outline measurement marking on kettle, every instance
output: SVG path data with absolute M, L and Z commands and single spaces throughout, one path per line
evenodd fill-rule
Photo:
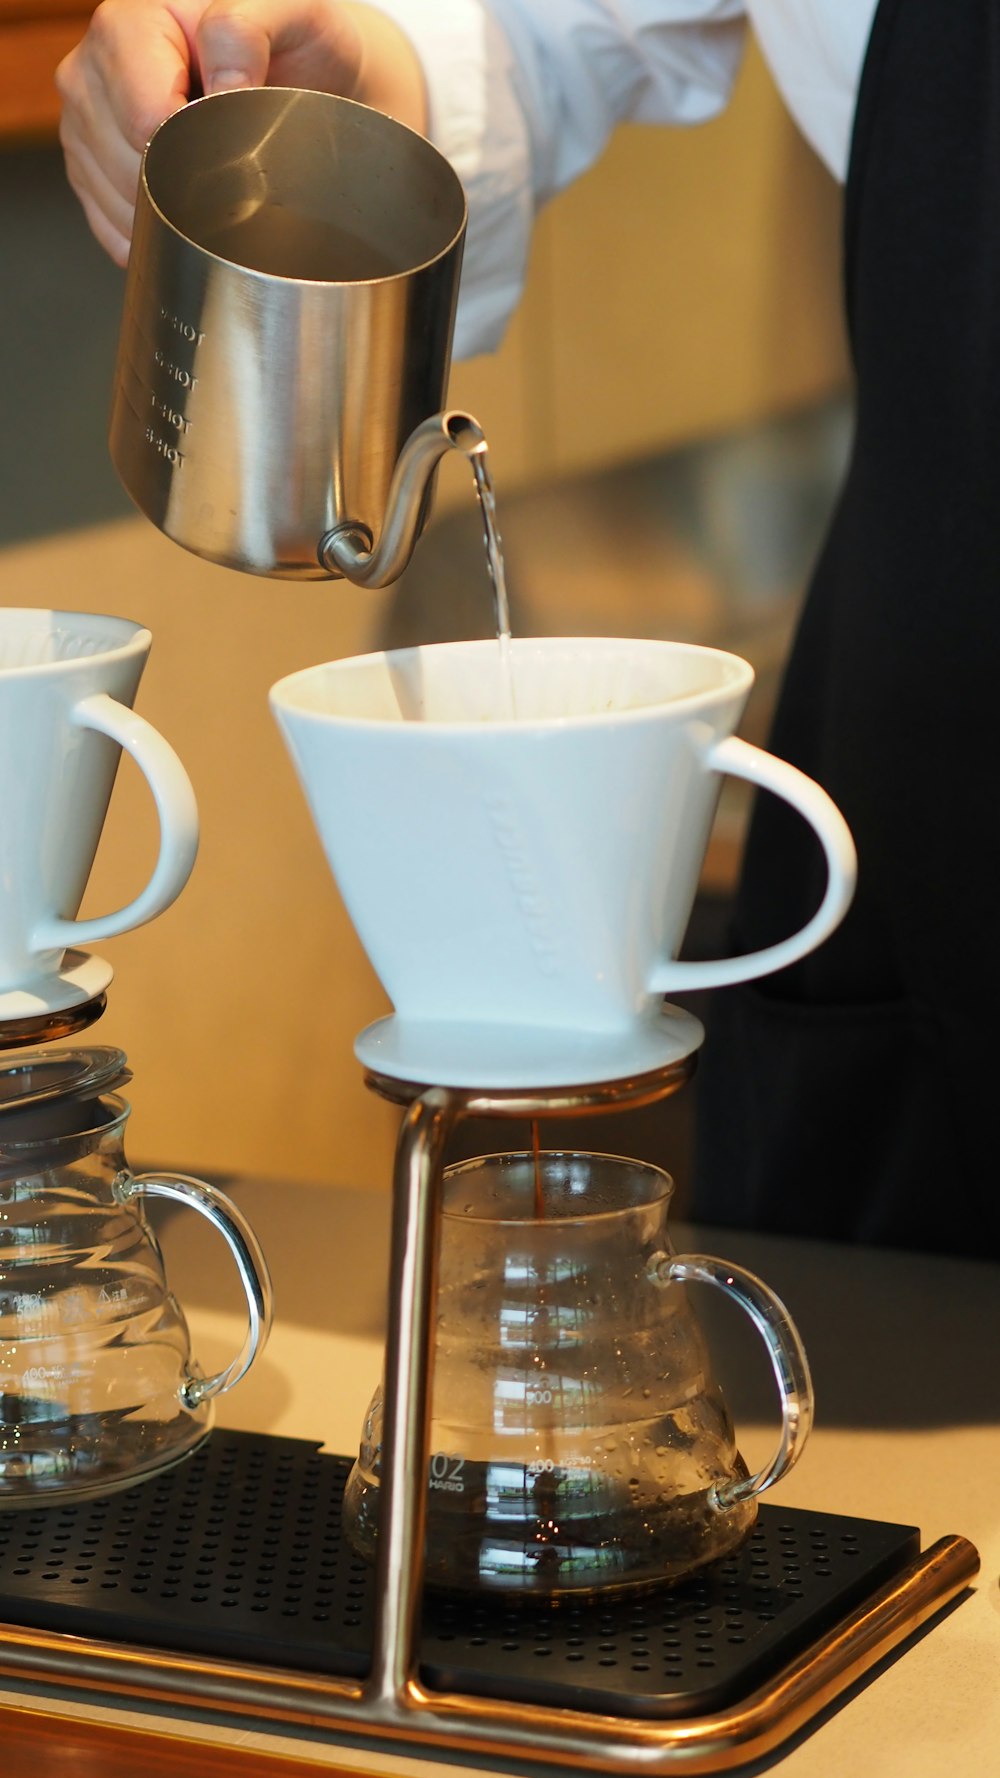
M 199 379 L 186 369 L 173 363 L 159 347 L 154 352 L 154 361 L 165 373 L 169 377 L 180 385 L 184 389 L 192 391 L 198 386 Z
M 182 467 L 186 456 L 175 445 L 160 437 L 152 427 L 146 427 L 144 435 L 147 441 L 158 454 L 177 467 Z
M 185 434 L 190 428 L 191 422 L 184 413 L 159 398 L 156 393 L 151 392 L 151 404 L 160 417 L 179 431 Z
M 195 327 L 167 309 L 161 306 L 160 317 L 168 327 L 185 339 L 193 343 L 201 344 L 205 338 L 205 333 L 196 329 Z

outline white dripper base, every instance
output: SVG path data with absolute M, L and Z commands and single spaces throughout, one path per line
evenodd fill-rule
M 478 1088 L 502 1091 L 582 1086 L 634 1078 L 673 1066 L 700 1049 L 705 1032 L 697 1017 L 668 1003 L 662 1009 L 619 1031 L 562 1030 L 535 1025 L 521 1027 L 459 1022 L 423 1022 L 390 1015 L 363 1029 L 354 1046 L 357 1059 L 373 1074 L 389 1079 L 459 1088 Z
M 65 954 L 61 968 L 53 974 L 27 986 L 19 987 L 0 993 L 0 1026 L 14 1025 L 20 1021 L 36 1021 L 50 1015 L 67 1012 L 90 1003 L 105 992 L 113 977 L 112 966 L 99 957 L 77 950 L 69 950 Z

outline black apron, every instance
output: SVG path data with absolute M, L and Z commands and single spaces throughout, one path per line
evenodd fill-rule
M 841 929 L 809 959 L 763 982 L 713 996 L 697 1091 L 699 1132 L 695 1213 L 706 1220 L 824 1237 L 1000 1256 L 1000 0 L 883 0 L 875 19 L 858 100 L 845 203 L 845 291 L 857 391 L 856 437 L 848 474 L 791 655 L 769 745 L 824 784 L 849 821 L 860 853 L 857 898 Z M 820 900 L 825 870 L 815 839 L 775 798 L 761 797 L 754 813 L 737 903 L 735 948 L 750 951 L 799 928 Z

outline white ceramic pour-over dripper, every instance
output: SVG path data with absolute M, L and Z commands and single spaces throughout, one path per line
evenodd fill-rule
M 747 662 L 720 651 L 660 641 L 573 638 L 514 641 L 510 654 L 516 717 L 512 721 L 501 653 L 493 642 L 455 643 L 348 659 L 295 673 L 272 688 L 271 699 L 348 911 L 396 1011 L 360 1037 L 356 1051 L 367 1067 L 394 1078 L 445 1085 L 495 1087 L 580 1085 L 653 1070 L 692 1052 L 702 1037 L 697 1020 L 662 1005 L 664 995 L 753 979 L 796 961 L 836 927 L 852 896 L 857 862 L 848 828 L 826 793 L 796 769 L 733 736 L 754 677 Z M 811 824 L 825 853 L 829 880 L 820 906 L 801 931 L 760 952 L 712 961 L 679 961 L 722 779 L 728 773 L 781 795 Z
M 190 875 L 198 845 L 198 817 L 193 790 L 183 766 L 165 739 L 131 708 L 153 638 L 142 626 L 118 617 L 29 608 L 0 610 L 0 944 L 0 1022 L 6 1023 L 83 1004 L 103 992 L 111 978 L 111 967 L 79 948 L 132 929 L 157 916 L 177 897 Z M 146 886 L 128 903 L 110 913 L 82 920 L 76 918 L 101 835 L 122 748 L 133 757 L 154 795 L 160 827 L 159 853 Z

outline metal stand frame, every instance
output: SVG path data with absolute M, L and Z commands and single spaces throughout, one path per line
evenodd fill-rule
M 978 1553 L 963 1537 L 945 1537 L 738 1705 L 696 1718 L 663 1722 L 429 1690 L 419 1680 L 417 1652 L 422 1588 L 426 1469 L 429 1453 L 442 1163 L 448 1134 L 461 1117 L 494 1116 L 532 1120 L 642 1107 L 669 1096 L 690 1076 L 691 1057 L 642 1078 L 577 1089 L 496 1093 L 410 1085 L 369 1073 L 367 1083 L 384 1096 L 406 1105 L 395 1169 L 375 1626 L 370 1675 L 363 1681 L 291 1672 L 12 1628 L 0 1629 L 0 1673 L 174 1705 L 236 1712 L 274 1725 L 291 1723 L 409 1751 L 443 1749 L 484 1758 L 527 1760 L 582 1770 L 706 1773 L 726 1770 L 773 1751 L 966 1588 L 978 1570 Z

